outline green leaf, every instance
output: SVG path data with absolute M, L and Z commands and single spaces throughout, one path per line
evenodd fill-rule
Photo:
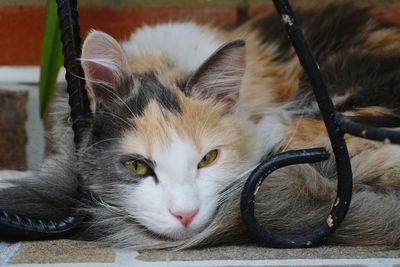
M 57 11 L 57 5 L 55 0 L 47 0 L 46 7 L 45 20 L 42 43 L 40 69 L 39 89 L 40 111 L 41 118 L 43 117 L 50 99 L 55 89 L 56 81 L 62 62 L 62 48 Z

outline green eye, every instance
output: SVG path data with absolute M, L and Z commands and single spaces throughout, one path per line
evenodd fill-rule
M 147 175 L 151 173 L 151 168 L 145 162 L 137 160 L 128 160 L 123 163 L 126 168 L 138 175 L 145 176 L 143 175 Z
M 219 150 L 215 149 L 213 150 L 212 150 L 205 155 L 199 163 L 198 166 L 198 168 L 203 168 L 208 166 L 213 163 L 216 159 L 218 155 L 218 151 Z

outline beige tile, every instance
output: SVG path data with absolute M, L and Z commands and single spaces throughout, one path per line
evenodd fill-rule
M 90 262 L 105 263 L 111 263 L 115 261 L 115 252 L 110 248 L 101 248 L 92 243 L 80 241 L 66 240 L 56 240 L 52 241 L 42 241 L 26 242 L 22 243 L 21 247 L 14 257 L 10 261 L 11 264 L 45 263 L 86 263 Z
M 300 249 L 276 249 L 252 246 L 227 246 L 223 247 L 209 248 L 195 250 L 173 251 L 142 251 L 137 258 L 144 261 L 179 261 L 202 260 L 254 260 L 277 259 L 354 259 L 377 258 L 400 258 L 400 250 L 381 247 L 354 247 L 326 246 L 314 248 Z

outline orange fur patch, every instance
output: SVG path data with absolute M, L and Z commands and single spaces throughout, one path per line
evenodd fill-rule
M 375 106 L 370 106 L 372 107 L 363 108 L 353 111 L 347 111 L 343 113 L 344 115 L 351 116 L 372 116 L 370 117 L 377 116 L 387 116 L 394 115 L 392 111 L 389 109 L 385 107 Z
M 135 56 L 131 55 L 127 55 L 128 57 L 128 63 L 132 72 L 136 73 L 140 73 L 151 72 L 153 71 L 162 69 L 168 66 L 168 59 L 165 54 L 159 53 L 158 54 L 152 53 L 145 53 Z
M 373 51 L 379 54 L 386 53 L 391 53 L 400 54 L 400 30 L 396 28 L 391 28 L 375 31 L 369 34 L 369 36 L 365 44 L 365 46 L 369 51 Z

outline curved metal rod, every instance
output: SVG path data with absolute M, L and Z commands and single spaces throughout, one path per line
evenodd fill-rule
M 257 192 L 265 179 L 275 170 L 289 165 L 320 162 L 328 159 L 330 155 L 324 148 L 317 148 L 315 149 L 309 149 L 294 151 L 289 151 L 277 154 L 272 156 L 259 165 L 252 173 L 249 179 L 245 183 L 241 198 L 241 209 L 242 217 L 248 229 L 256 236 L 263 241 L 263 244 L 270 247 L 283 248 L 306 247 L 315 245 L 321 242 L 331 230 L 333 222 L 332 218 L 336 217 L 335 211 L 332 211 L 324 222 L 310 232 L 303 235 L 291 235 L 283 236 L 275 235 L 257 222 L 254 213 L 254 205 Z
M 81 54 L 81 43 L 76 0 L 57 0 L 62 42 L 63 43 L 64 63 L 66 70 L 67 89 L 69 96 L 69 103 L 71 110 L 70 116 L 72 121 L 72 128 L 74 132 L 74 141 L 77 149 L 81 141 L 83 130 L 89 126 L 90 122 L 90 114 L 89 103 L 85 88 L 85 81 L 80 77 L 84 77 L 83 70 L 79 61 L 77 60 Z M 8 213 L 0 210 L 0 235 L 10 238 L 17 239 L 46 239 L 63 237 L 73 232 L 83 221 L 82 217 L 76 215 L 72 215 L 60 218 L 46 219 L 40 219 Z
M 63 218 L 55 219 L 39 219 L 8 213 L 4 211 L 0 211 L 0 236 L 12 239 L 49 239 L 60 238 L 72 233 L 72 230 L 76 229 L 81 222 L 81 221 L 78 217 L 68 216 Z
M 326 86 L 319 71 L 319 67 L 311 53 L 300 29 L 295 19 L 291 8 L 289 4 L 286 0 L 272 0 L 275 6 L 285 27 L 292 45 L 295 50 L 300 62 L 309 78 L 316 99 L 331 142 L 333 152 L 335 157 L 337 173 L 337 197 L 334 204 L 331 209 L 329 220 L 324 221 L 319 226 L 309 233 L 293 239 L 289 243 L 285 237 L 277 235 L 273 235 L 266 229 L 259 225 L 254 215 L 248 216 L 244 221 L 247 228 L 263 240 L 265 244 L 272 244 L 277 247 L 293 248 L 309 246 L 318 244 L 342 222 L 349 208 L 352 194 L 352 174 L 350 162 L 346 144 L 344 140 L 344 134 L 339 127 L 334 106 L 326 88 Z M 261 182 L 264 177 L 256 172 L 247 179 Z M 293 156 L 286 154 L 280 154 L 281 160 L 284 160 L 286 156 L 290 158 Z M 303 163 L 310 162 L 312 158 L 307 159 L 305 155 Z M 241 205 L 249 205 L 249 203 L 241 203 Z M 256 230 L 251 229 L 256 226 Z M 306 243 L 302 242 L 307 239 Z
M 349 116 L 345 116 L 339 113 L 337 115 L 337 119 L 339 122 L 340 127 L 342 131 L 358 137 L 370 139 L 370 140 L 381 141 L 385 143 L 400 144 L 400 131 L 386 129 L 378 128 L 362 123 L 356 122 L 353 118 Z
M 337 114 L 337 120 L 341 120 L 340 116 L 343 116 L 349 119 L 353 122 L 370 126 L 371 127 L 392 128 L 399 128 L 400 126 L 400 117 L 392 116 L 349 116 L 338 113 Z

